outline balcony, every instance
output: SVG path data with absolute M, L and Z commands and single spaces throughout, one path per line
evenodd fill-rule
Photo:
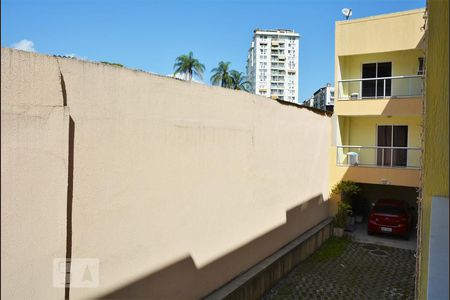
M 375 78 L 347 79 L 338 81 L 338 100 L 357 100 L 380 99 L 411 98 L 423 97 L 423 75 L 406 75 L 404 76 L 383 77 Z
M 278 70 L 283 70 L 285 69 L 285 65 L 283 64 L 278 63 L 278 64 L 276 63 L 272 63 L 271 65 L 271 69 Z
M 284 89 L 279 88 L 278 88 L 271 89 L 271 95 L 276 96 L 283 96 L 284 94 Z
M 348 116 L 421 116 L 423 108 L 423 75 L 406 75 L 400 76 L 371 78 L 351 79 L 339 80 L 338 85 L 337 100 L 335 104 L 334 110 L 337 115 Z
M 272 89 L 284 89 L 284 84 L 279 84 L 281 83 L 276 84 L 272 83 L 271 86 Z
M 396 147 L 374 146 L 354 146 L 345 145 L 341 146 L 336 146 L 337 153 L 336 158 L 336 164 L 339 166 L 365 167 L 388 168 L 420 169 L 421 148 L 413 147 Z

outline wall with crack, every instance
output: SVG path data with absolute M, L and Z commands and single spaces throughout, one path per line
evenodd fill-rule
M 53 288 L 52 275 L 53 259 L 66 257 L 66 217 L 68 138 L 69 110 L 63 104 L 57 62 L 51 58 L 24 52 L 6 51 L 2 49 L 1 58 L 1 190 L 1 293 L 3 299 L 64 299 L 64 290 Z
M 9 186 L 9 190 L 2 192 L 2 214 L 15 215 L 1 228 L 7 232 L 29 214 L 58 226 L 60 219 L 65 222 L 67 211 L 69 123 L 68 110 L 74 126 L 73 154 L 73 172 L 70 232 L 63 221 L 64 232 L 41 231 L 33 237 L 37 245 L 41 239 L 62 237 L 51 249 L 61 247 L 66 251 L 66 233 L 70 235 L 70 257 L 100 258 L 100 286 L 95 289 L 70 289 L 70 299 L 99 297 L 120 289 L 152 274 L 157 274 L 187 257 L 191 259 L 189 279 L 177 275 L 166 278 L 162 275 L 139 288 L 146 295 L 157 294 L 166 298 L 198 298 L 207 294 L 279 248 L 300 234 L 328 217 L 328 165 L 330 142 L 330 118 L 293 105 L 286 105 L 261 97 L 242 92 L 196 84 L 112 66 L 69 59 L 61 59 L 2 48 L 2 115 L 12 112 L 14 120 L 2 120 L 2 160 L 10 161 L 6 169 L 2 164 L 2 186 Z M 56 130 L 61 136 L 61 145 L 55 143 L 51 151 L 59 151 L 66 160 L 61 171 L 47 167 L 57 164 L 57 156 L 50 163 L 39 157 L 40 170 L 59 178 L 53 182 L 39 182 L 23 174 L 30 162 L 21 160 L 21 156 L 34 152 L 29 139 L 15 142 L 17 129 L 29 119 L 16 109 L 23 104 L 30 109 L 48 105 L 61 109 L 61 124 L 51 124 L 56 128 L 29 126 L 45 135 L 33 134 L 33 139 L 54 138 Z M 24 186 L 38 185 L 46 192 L 53 195 L 58 204 L 52 202 L 50 197 L 40 199 L 52 207 L 46 214 L 36 208 L 24 212 L 12 203 L 40 205 L 33 195 L 24 192 Z M 2 239 L 2 257 L 13 263 L 19 263 L 19 258 L 10 254 L 17 243 L 28 247 L 26 227 L 21 227 L 24 233 L 19 240 L 9 235 Z M 6 276 L 7 292 L 16 293 L 16 281 Z M 286 211 L 299 208 L 288 227 Z M 22 148 L 17 160 L 11 159 L 15 148 Z M 133 290 L 124 289 L 126 298 L 136 296 Z M 35 286 L 34 277 L 28 277 L 28 286 Z M 24 175 L 23 184 L 17 185 L 16 178 Z M 42 256 L 50 257 L 55 253 L 49 250 Z M 17 191 L 24 194 L 18 198 L 13 197 Z M 7 171 L 19 167 L 14 174 Z M 276 229 L 276 236 L 267 234 Z M 19 143 L 14 149 L 10 143 Z M 194 281 L 189 287 L 184 283 Z M 51 272 L 50 264 L 45 272 Z

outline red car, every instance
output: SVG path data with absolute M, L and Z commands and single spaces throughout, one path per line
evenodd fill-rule
M 409 239 L 409 235 L 412 227 L 413 217 L 412 218 L 411 208 L 409 208 L 405 201 L 387 200 L 378 200 L 369 213 L 367 233 L 370 235 L 376 233 L 384 233 L 401 236 L 406 239 Z

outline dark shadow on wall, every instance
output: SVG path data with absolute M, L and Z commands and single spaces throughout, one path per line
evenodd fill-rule
M 404 115 L 401 117 L 412 116 L 422 116 L 422 107 L 423 103 L 422 96 L 418 96 L 401 98 L 393 98 L 389 99 L 381 114 L 383 116 L 399 116 L 400 113 Z M 418 80 L 416 84 L 421 84 Z
M 62 94 L 63 100 L 63 106 L 67 106 L 67 94 L 65 82 L 63 74 L 60 71 L 60 82 Z
M 424 18 L 424 22 L 423 27 L 420 28 L 420 30 L 424 33 L 418 43 L 416 47 L 417 49 L 421 49 L 425 51 L 425 50 L 427 46 L 427 34 L 425 33 L 426 25 L 426 21 Z
M 159 270 L 103 296 L 99 299 L 198 299 L 205 296 L 226 283 L 242 272 L 246 270 L 276 251 L 304 232 L 316 225 L 328 217 L 328 201 L 324 201 L 321 194 L 286 212 L 286 223 L 251 241 L 245 245 L 235 250 L 207 265 L 198 270 L 191 256 L 185 258 L 163 269 Z M 319 219 L 316 215 L 317 213 L 323 214 Z
M 73 197 L 73 179 L 74 157 L 74 148 L 75 126 L 73 119 L 69 116 L 69 125 L 68 158 L 68 176 L 67 197 L 66 234 L 66 266 L 65 295 L 65 299 L 70 299 L 70 276 L 69 276 L 71 269 L 70 260 L 72 256 L 72 219 Z

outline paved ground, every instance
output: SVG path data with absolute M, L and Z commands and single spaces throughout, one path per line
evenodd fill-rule
M 400 237 L 392 236 L 384 234 L 377 234 L 371 236 L 367 235 L 367 223 L 362 223 L 360 224 L 355 224 L 355 231 L 348 233 L 354 240 L 358 242 L 374 244 L 397 248 L 412 250 L 416 250 L 417 238 L 417 234 L 415 225 L 411 232 L 409 240 L 405 240 Z
M 347 239 L 340 239 L 332 238 L 315 253 L 306 260 L 300 264 L 263 296 L 262 300 L 277 299 L 414 299 L 414 282 L 415 264 L 414 251 L 369 244 L 358 243 Z

